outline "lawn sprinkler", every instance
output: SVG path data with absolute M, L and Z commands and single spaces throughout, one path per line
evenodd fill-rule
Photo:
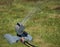
M 20 41 L 27 46 L 29 47 L 31 47 L 29 46 L 36 47 L 29 42 L 32 41 L 32 36 L 30 35 L 25 31 L 23 30 L 25 29 L 24 24 L 27 22 L 25 21 L 29 21 L 28 20 L 36 11 L 36 9 L 33 9 L 33 10 L 29 12 L 27 16 L 23 19 L 23 21 L 16 24 L 15 28 L 17 35 L 15 36 L 10 35 L 12 34 L 5 34 L 4 37 L 10 44 L 17 43 L 19 41 Z

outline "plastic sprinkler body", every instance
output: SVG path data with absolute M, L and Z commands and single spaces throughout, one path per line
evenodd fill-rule
M 17 23 L 15 27 L 15 29 L 17 33 L 17 34 L 21 35 L 24 31 L 25 27 L 20 23 Z

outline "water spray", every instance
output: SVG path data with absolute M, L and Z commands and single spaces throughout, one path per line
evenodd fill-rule
M 24 25 L 32 16 L 32 15 L 38 10 L 34 8 L 31 10 L 30 10 L 26 17 L 21 21 L 21 25 L 22 23 Z

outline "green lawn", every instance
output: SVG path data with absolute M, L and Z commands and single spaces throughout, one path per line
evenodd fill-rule
M 36 0 L 36 2 L 32 1 L 24 0 L 15 0 L 13 1 L 11 0 L 10 3 L 2 4 L 1 5 L 1 1 L 4 3 L 4 1 L 5 0 L 0 0 L 0 47 L 27 47 L 20 42 L 10 45 L 6 40 L 5 38 L 4 40 L 4 34 L 8 33 L 14 35 L 16 35 L 15 28 L 15 26 L 17 22 L 21 22 L 23 19 L 28 13 L 32 8 L 40 8 L 38 9 L 37 9 L 36 13 L 30 18 L 32 19 L 28 19 L 30 20 L 26 22 L 25 27 L 26 27 L 25 30 L 26 31 L 33 37 L 33 39 L 32 43 L 36 45 L 38 46 L 36 47 L 60 47 L 60 9 L 56 9 L 56 8 L 60 8 L 60 0 L 40 0 L 40 1 L 38 4 Z

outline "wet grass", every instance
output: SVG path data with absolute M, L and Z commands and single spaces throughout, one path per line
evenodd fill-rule
M 15 2 L 11 3 L 13 4 L 9 6 L 9 7 L 4 5 L 3 7 L 1 4 L 0 9 L 0 47 L 26 47 L 26 46 L 19 42 L 11 45 L 5 40 L 7 39 L 4 39 L 3 35 L 7 33 L 9 33 L 13 35 L 16 35 L 15 28 L 16 23 L 21 21 L 33 7 L 38 7 L 39 9 L 25 25 L 26 29 L 25 29 L 31 36 L 32 34 L 33 40 L 33 42 L 31 42 L 39 47 L 60 47 L 60 28 L 59 30 L 60 26 L 60 11 L 58 10 L 53 10 L 57 7 L 54 6 L 59 6 L 60 5 L 59 1 L 60 3 L 60 1 L 56 0 L 58 1 L 53 0 L 49 1 L 49 0 L 44 1 L 46 0 L 40 1 L 40 3 L 36 4 L 36 2 L 32 2 L 30 1 L 31 2 L 20 1 L 20 2 L 16 0 L 13 1 Z

